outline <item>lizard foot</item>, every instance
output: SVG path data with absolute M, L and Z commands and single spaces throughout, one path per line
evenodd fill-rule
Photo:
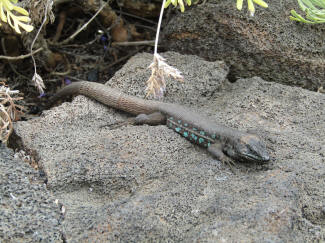
M 235 174 L 233 167 L 236 167 L 236 165 L 232 159 L 228 157 L 227 156 L 223 151 L 222 149 L 223 145 L 220 143 L 215 143 L 208 147 L 208 152 L 209 152 L 216 158 L 224 164 L 228 165 L 232 172 Z
M 100 128 L 107 127 L 111 130 L 112 130 L 122 127 L 122 126 L 133 125 L 135 124 L 135 120 L 134 118 L 130 118 L 124 121 L 119 121 L 107 124 L 100 126 Z
M 221 161 L 225 166 L 226 164 L 235 175 L 236 173 L 234 169 L 235 167 L 236 169 L 236 165 L 234 161 L 228 157 L 224 156 L 221 160 Z

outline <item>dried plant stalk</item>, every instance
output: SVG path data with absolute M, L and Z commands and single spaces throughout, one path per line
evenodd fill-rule
M 19 120 L 22 114 L 24 114 L 25 109 L 23 106 L 16 104 L 16 102 L 23 99 L 23 97 L 19 96 L 19 91 L 17 90 L 10 90 L 10 88 L 6 86 L 4 82 L 0 82 L 0 139 L 3 143 L 7 142 L 9 137 L 13 130 L 13 121 L 15 121 Z
M 165 77 L 171 77 L 177 80 L 181 81 L 185 80 L 179 70 L 167 64 L 166 60 L 161 56 L 159 55 L 157 50 L 158 46 L 159 36 L 162 19 L 163 14 L 165 5 L 167 0 L 163 0 L 159 19 L 157 29 L 155 42 L 154 55 L 153 62 L 148 66 L 151 70 L 151 75 L 147 81 L 147 86 L 146 90 L 147 96 L 152 95 L 156 98 L 161 98 L 164 94 L 166 87 Z

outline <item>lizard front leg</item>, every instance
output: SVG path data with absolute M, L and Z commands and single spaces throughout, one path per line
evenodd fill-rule
M 227 156 L 223 151 L 223 145 L 220 143 L 214 143 L 207 148 L 208 152 L 212 154 L 212 156 L 216 158 L 222 162 L 222 163 L 227 164 L 229 165 L 232 170 L 232 167 L 230 166 L 235 166 L 235 164 L 232 159 Z

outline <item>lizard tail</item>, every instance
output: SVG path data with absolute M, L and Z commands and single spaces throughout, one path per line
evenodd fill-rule
M 98 83 L 85 81 L 75 82 L 65 87 L 59 91 L 53 96 L 49 100 L 49 107 L 54 104 L 58 100 L 67 96 L 74 95 L 84 95 L 94 99 L 101 103 L 113 108 L 127 112 L 135 115 L 142 114 L 149 114 L 157 111 L 158 103 L 160 102 L 146 100 L 136 97 L 125 94 L 120 91 L 120 90 L 109 87 L 109 86 Z

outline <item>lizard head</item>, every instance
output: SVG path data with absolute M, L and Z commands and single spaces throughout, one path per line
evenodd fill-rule
M 224 149 L 228 156 L 234 159 L 241 160 L 241 161 L 262 162 L 266 162 L 270 160 L 270 157 L 268 153 L 265 145 L 257 136 L 250 134 L 244 134 L 232 142 L 227 145 Z

